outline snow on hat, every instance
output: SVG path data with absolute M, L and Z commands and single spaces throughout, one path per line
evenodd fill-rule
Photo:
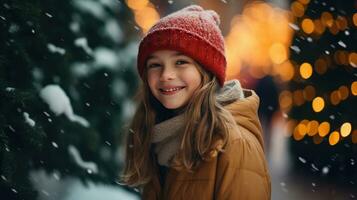
M 191 5 L 160 19 L 148 32 L 143 38 L 140 43 L 137 62 L 138 72 L 142 78 L 147 58 L 155 51 L 167 49 L 181 52 L 197 61 L 202 67 L 216 76 L 221 86 L 223 86 L 225 79 L 226 59 L 224 49 L 224 40 L 219 26 L 220 22 L 219 16 L 214 10 L 205 10 L 201 7 L 196 5 Z

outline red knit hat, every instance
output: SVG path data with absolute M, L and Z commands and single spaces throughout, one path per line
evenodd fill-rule
M 148 32 L 141 41 L 140 43 L 137 62 L 138 72 L 142 78 L 147 57 L 155 51 L 164 49 L 173 50 L 181 52 L 197 61 L 202 67 L 216 76 L 221 86 L 223 86 L 225 79 L 226 60 L 225 56 L 224 41 L 221 31 L 219 28 L 220 19 L 217 13 L 211 10 L 205 10 L 201 7 L 196 5 L 191 5 L 160 19 Z

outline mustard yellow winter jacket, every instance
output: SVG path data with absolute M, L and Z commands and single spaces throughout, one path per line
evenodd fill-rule
M 251 90 L 244 90 L 245 98 L 237 100 L 225 106 L 231 113 L 235 119 L 238 126 L 231 136 L 230 143 L 224 152 L 220 153 L 213 159 L 209 161 L 202 162 L 197 170 L 193 173 L 182 171 L 177 171 L 171 167 L 168 171 L 163 188 L 160 187 L 159 177 L 155 177 L 144 187 L 142 197 L 145 200 L 241 200 L 266 200 L 271 198 L 271 187 L 270 178 L 263 148 L 262 129 L 257 115 L 257 111 L 259 106 L 259 97 Z

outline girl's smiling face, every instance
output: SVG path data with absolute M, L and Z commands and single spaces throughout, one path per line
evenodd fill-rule
M 161 102 L 162 105 L 168 109 L 175 109 L 180 108 L 184 106 L 188 103 L 191 98 L 193 94 L 200 86 L 202 81 L 202 77 L 198 69 L 198 64 L 191 58 L 177 51 L 167 50 L 159 50 L 150 55 L 146 63 L 147 71 L 147 79 L 149 87 L 152 93 L 157 100 Z

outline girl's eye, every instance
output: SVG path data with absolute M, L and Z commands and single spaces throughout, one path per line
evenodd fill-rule
M 179 60 L 175 63 L 178 65 L 183 65 L 189 63 L 187 61 L 183 60 Z
M 162 66 L 161 65 L 157 63 L 153 63 L 149 65 L 148 64 L 148 68 L 154 68 Z

